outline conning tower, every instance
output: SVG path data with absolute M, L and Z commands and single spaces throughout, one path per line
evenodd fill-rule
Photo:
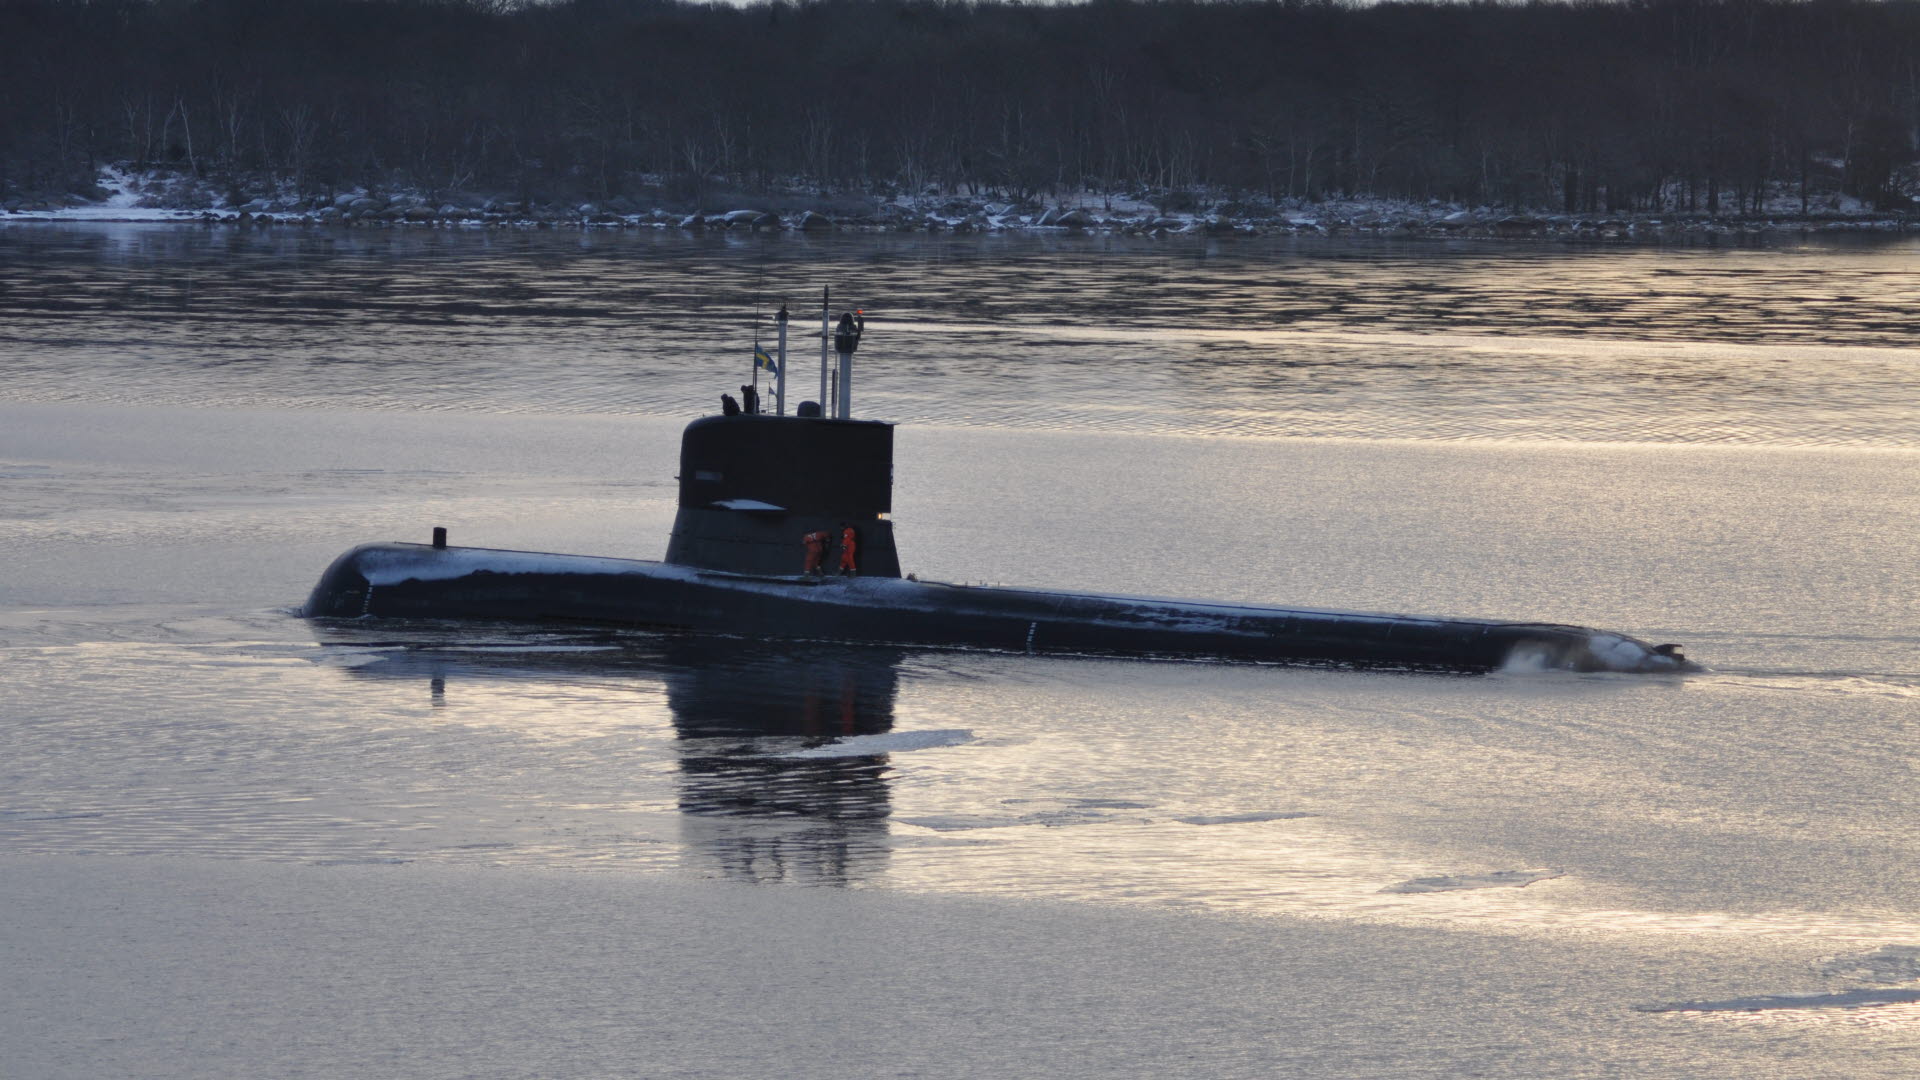
M 741 413 L 703 418 L 688 425 L 682 435 L 678 510 L 665 558 L 669 563 L 744 574 L 791 576 L 803 572 L 805 535 L 824 530 L 837 540 L 844 525 L 856 531 L 858 571 L 863 578 L 901 576 L 890 520 L 893 471 L 893 424 L 877 421 Z

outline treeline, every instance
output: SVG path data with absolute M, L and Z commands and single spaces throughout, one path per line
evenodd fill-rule
M 1073 191 L 1214 192 L 1269 199 L 1370 195 L 1523 207 L 1735 213 L 1757 208 L 1763 196 L 1840 190 L 1881 208 L 1911 207 L 1920 121 L 1920 1 L 1640 0 L 1562 3 L 1386 3 L 1364 6 L 1321 0 L 1108 0 L 1062 5 L 886 0 L 701 5 L 658 0 L 0 0 L 0 189 L 55 192 L 83 189 L 105 161 L 173 167 L 242 194 L 265 179 L 316 196 L 356 187 L 495 192 L 533 202 L 643 195 L 690 206 L 724 188 L 886 194 L 940 188 L 1019 199 Z

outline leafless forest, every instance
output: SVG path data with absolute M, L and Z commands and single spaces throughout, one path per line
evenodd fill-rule
M 1557 210 L 1742 214 L 1768 197 L 1814 204 L 1842 193 L 1884 210 L 1912 208 L 1920 127 L 1920 4 L 1910 0 L 1638 0 L 1562 3 L 1385 3 L 1110 0 L 1061 5 L 875 0 L 704 6 L 663 0 L 0 0 L 0 192 L 86 192 L 104 162 L 168 168 L 240 194 L 266 186 L 317 198 L 355 187 L 495 193 L 532 203 L 629 196 L 691 206 L 718 190 L 874 196 L 941 189 L 1022 199 L 1084 190 L 1143 194 L 1174 205 L 1198 192 L 1251 200 L 1364 195 Z

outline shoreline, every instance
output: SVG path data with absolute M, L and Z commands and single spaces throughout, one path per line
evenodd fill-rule
M 275 228 L 671 230 L 683 232 L 997 234 L 1171 237 L 1368 236 L 1590 242 L 1642 242 L 1784 233 L 1907 233 L 1920 230 L 1920 214 L 1872 211 L 1834 195 L 1822 210 L 1801 212 L 1798 196 L 1777 198 L 1769 210 L 1739 214 L 1623 212 L 1567 213 L 1380 198 L 1237 200 L 1221 192 L 1180 196 L 1187 208 L 1171 210 L 1172 194 L 1079 192 L 1047 201 L 931 192 L 916 196 L 852 196 L 800 191 L 773 194 L 719 193 L 701 201 L 734 209 L 681 210 L 643 204 L 624 195 L 579 204 L 531 203 L 474 193 L 374 192 L 361 188 L 328 196 L 300 196 L 283 190 L 233 205 L 195 181 L 112 166 L 103 169 L 95 193 L 0 202 L 0 223 L 153 223 Z
M 1065 224 L 1035 220 L 1036 215 L 997 215 L 829 218 L 811 212 L 796 217 L 757 211 L 681 215 L 664 212 L 574 215 L 467 212 L 443 215 L 406 211 L 349 217 L 290 210 L 163 210 L 87 206 L 41 211 L 0 211 L 0 224 L 150 224 L 313 229 L 414 229 L 622 231 L 648 229 L 696 234 L 705 232 L 1008 235 L 1249 238 L 1276 237 L 1389 237 L 1485 240 L 1555 240 L 1567 242 L 1659 242 L 1671 240 L 1794 233 L 1902 235 L 1920 231 L 1920 221 L 1893 216 L 1660 218 L 1514 214 L 1425 217 L 1415 214 L 1331 214 L 1309 217 L 1229 217 L 1198 215 L 1151 217 L 1094 215 Z

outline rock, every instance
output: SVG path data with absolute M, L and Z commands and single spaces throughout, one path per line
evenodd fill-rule
M 1061 211 L 1057 208 L 1049 208 L 1040 215 L 1033 223 L 1036 227 L 1048 227 L 1060 224 Z
M 1055 220 L 1054 224 L 1072 229 L 1084 229 L 1094 227 L 1097 223 L 1092 214 L 1083 208 L 1077 208 L 1059 215 Z
M 415 207 L 401 211 L 401 217 L 408 222 L 423 223 L 434 221 L 438 215 L 437 211 L 423 207 Z
M 1493 223 L 1492 230 L 1497 236 L 1524 236 L 1545 234 L 1548 224 L 1541 219 L 1515 215 L 1500 219 Z
M 691 230 L 703 230 L 706 226 L 706 220 L 700 213 L 693 213 L 682 219 L 679 224 L 679 228 Z
M 364 215 L 378 211 L 381 204 L 372 199 L 363 196 L 352 199 L 347 208 L 356 215 Z
M 719 220 L 723 222 L 726 227 L 753 227 L 763 215 L 763 211 L 747 209 L 739 209 L 719 215 Z
M 834 222 L 830 218 L 811 210 L 806 210 L 798 220 L 797 227 L 803 231 L 812 231 L 829 230 L 834 227 Z

